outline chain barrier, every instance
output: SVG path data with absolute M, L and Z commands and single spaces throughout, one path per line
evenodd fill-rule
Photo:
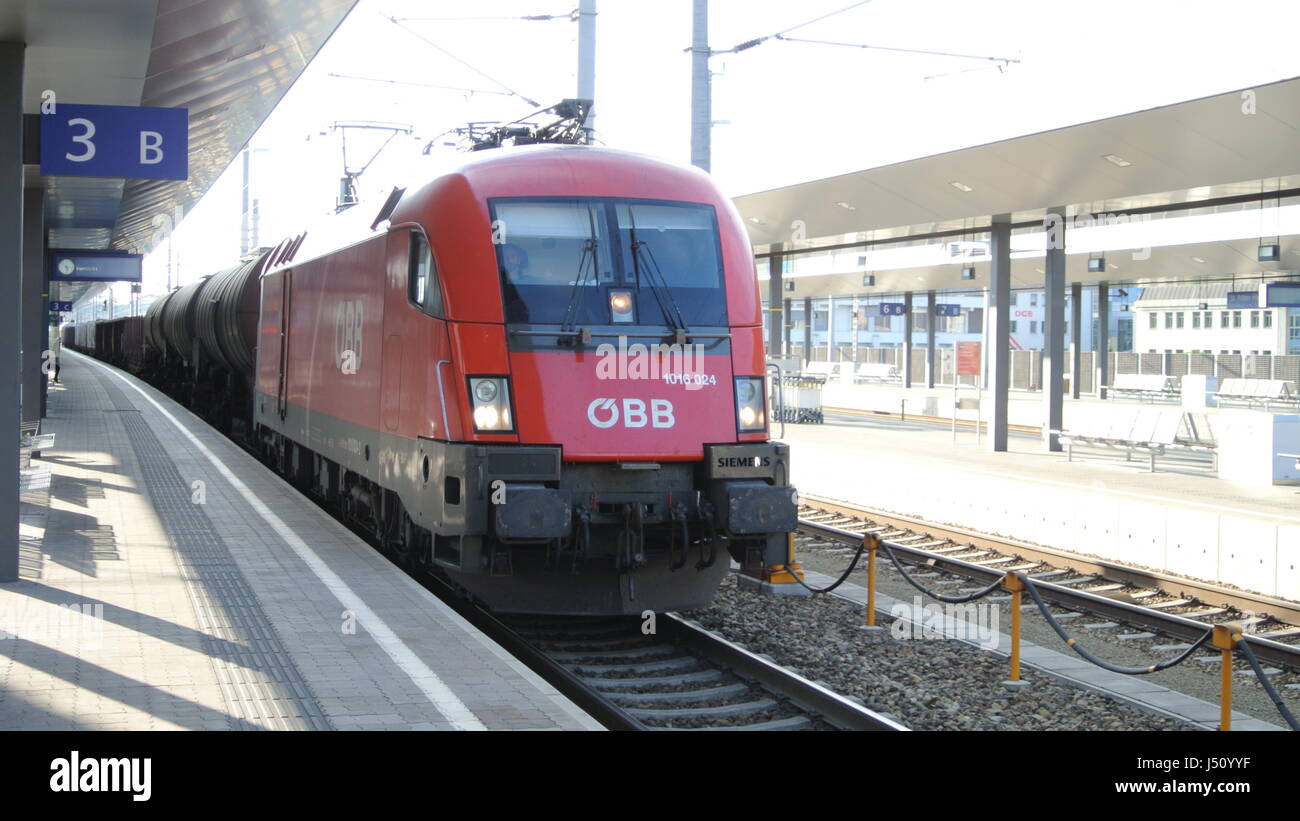
M 1038 590 L 1038 583 L 1019 571 L 1005 573 L 986 587 L 964 596 L 950 596 L 928 589 L 910 575 L 888 543 L 871 534 L 866 534 L 847 570 L 832 584 L 825 588 L 813 588 L 798 579 L 812 593 L 826 593 L 835 589 L 849 577 L 864 551 L 869 553 L 867 615 L 869 630 L 874 626 L 875 551 L 882 548 L 897 571 L 909 585 L 929 597 L 950 604 L 966 603 L 985 597 L 1000 587 L 1011 593 L 1012 624 L 1009 686 L 1021 685 L 1019 673 L 1020 619 L 1020 591 L 1027 590 L 1044 619 L 1065 644 L 1090 663 L 1113 673 L 1132 676 L 1145 675 L 1175 667 L 1185 662 L 1208 642 L 1221 651 L 1221 731 L 1231 729 L 1232 673 L 1232 651 L 1239 647 L 1271 701 L 1292 730 L 1300 731 L 1300 723 L 1268 679 L 1249 645 L 1249 641 L 1236 625 L 1218 625 L 1207 628 L 1205 633 L 1174 658 L 1143 667 L 1129 667 L 1110 663 L 1093 654 L 1077 642 L 1051 613 Z
M 965 603 L 979 599 L 989 594 L 1000 587 L 1006 578 L 1005 574 L 988 586 L 978 591 L 962 596 L 950 596 L 929 590 L 913 579 L 903 567 L 901 563 L 887 542 L 881 541 L 880 545 L 896 569 L 909 584 L 919 591 L 941 602 L 955 604 Z
M 849 578 L 868 545 L 868 541 L 864 539 L 860 544 L 848 567 L 841 576 L 829 585 L 823 588 L 816 588 L 811 586 L 795 572 L 790 574 L 798 583 L 815 595 L 828 593 L 833 591 Z
M 1069 635 L 1050 612 L 1038 591 L 1034 581 L 1018 573 L 1042 615 L 1055 632 L 1069 647 L 1086 660 L 1109 671 L 1126 675 L 1143 675 L 1174 667 L 1186 661 L 1198 649 L 1212 638 L 1213 628 L 1208 628 L 1202 636 L 1177 657 L 1145 667 L 1128 667 L 1112 664 L 1094 655 L 1077 643 L 1076 639 Z
M 1293 731 L 1300 731 L 1300 723 L 1283 702 L 1278 692 L 1268 680 L 1249 645 L 1249 637 L 1242 636 L 1237 644 L 1241 649 L 1257 678 L 1281 715 Z

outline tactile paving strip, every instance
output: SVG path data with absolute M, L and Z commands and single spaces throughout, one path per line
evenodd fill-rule
M 204 636 L 205 652 L 212 659 L 230 716 L 244 720 L 232 722 L 232 729 L 324 730 L 333 729 L 229 551 L 201 506 L 192 501 L 191 490 L 135 407 L 130 404 L 121 389 L 99 374 L 94 374 L 118 412 L 123 411 L 120 417 L 140 465 L 142 481 L 171 540 Z

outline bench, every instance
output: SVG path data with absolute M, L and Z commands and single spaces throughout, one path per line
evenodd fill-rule
M 1116 374 L 1110 390 L 1112 394 L 1137 397 L 1142 399 L 1175 398 L 1180 397 L 1180 390 L 1175 377 L 1160 375 L 1136 374 Z
M 1204 416 L 1198 423 L 1196 415 L 1177 409 L 1117 407 L 1092 408 L 1090 413 L 1067 430 L 1051 430 L 1067 448 L 1067 461 L 1072 461 L 1075 444 L 1124 451 L 1127 462 L 1134 452 L 1148 456 L 1150 472 L 1156 472 L 1156 458 L 1171 450 L 1205 453 L 1211 455 L 1213 467 L 1217 472 L 1217 451 Z
M 1300 407 L 1300 398 L 1293 394 L 1288 383 L 1282 380 L 1244 378 L 1225 378 L 1215 396 L 1220 406 L 1237 403 L 1248 405 L 1262 405 L 1266 410 L 1272 405 L 1279 405 L 1289 407 Z
M 896 381 L 902 378 L 897 367 L 887 363 L 863 363 L 857 365 L 855 377 L 857 382 L 870 381 Z
M 20 422 L 19 475 L 19 492 L 48 488 L 50 480 L 50 468 L 46 466 L 31 467 L 31 457 L 40 457 L 40 451 L 54 446 L 55 434 L 39 434 L 40 421 Z
M 846 363 L 821 361 L 811 361 L 806 364 L 800 373 L 807 375 L 821 376 L 826 378 L 839 376 L 841 372 L 841 365 Z

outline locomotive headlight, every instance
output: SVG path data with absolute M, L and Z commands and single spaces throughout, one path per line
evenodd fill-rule
M 633 299 L 631 290 L 610 290 L 610 305 L 612 323 L 630 323 L 634 321 Z
M 482 403 L 490 403 L 494 401 L 498 394 L 498 388 L 495 380 L 485 379 L 477 380 L 474 388 L 475 398 Z
M 767 426 L 765 397 L 763 387 L 763 377 L 736 377 L 735 386 L 738 428 L 740 432 L 755 432 L 765 430 Z
M 510 406 L 508 377 L 469 377 L 469 385 L 473 406 L 472 414 L 476 432 L 510 432 L 513 428 Z

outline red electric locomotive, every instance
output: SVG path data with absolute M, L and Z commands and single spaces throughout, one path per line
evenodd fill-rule
M 460 167 L 411 192 L 396 191 L 377 216 L 355 207 L 336 218 L 336 225 L 287 240 L 269 256 L 262 280 L 253 407 L 254 433 L 267 458 L 298 483 L 334 503 L 405 563 L 439 571 L 498 612 L 617 614 L 691 607 L 710 601 L 730 562 L 783 563 L 797 512 L 785 445 L 769 442 L 760 307 L 750 247 L 736 210 L 703 173 L 642 156 L 585 146 L 535 146 L 471 154 Z

